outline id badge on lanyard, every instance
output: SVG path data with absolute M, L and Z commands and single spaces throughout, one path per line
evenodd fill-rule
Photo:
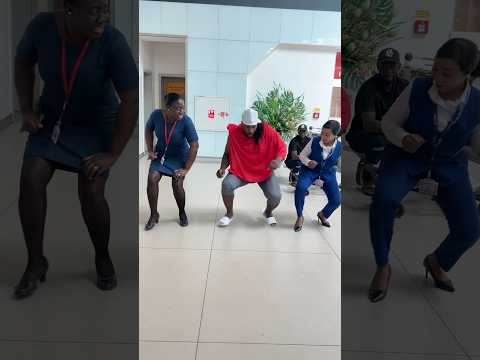
M 85 42 L 78 57 L 75 62 L 72 72 L 70 80 L 69 81 L 67 75 L 66 44 L 65 40 L 62 40 L 61 61 L 61 73 L 63 82 L 63 86 L 65 97 L 61 112 L 57 121 L 54 126 L 52 133 L 51 139 L 53 143 L 57 143 L 61 132 L 61 127 L 64 115 L 69 101 L 73 86 L 78 74 L 79 68 L 88 48 L 90 42 L 89 40 Z
M 165 119 L 164 122 L 164 128 L 165 142 L 166 144 L 165 149 L 163 153 L 163 155 L 160 160 L 160 163 L 163 165 L 165 161 L 165 158 L 167 153 L 168 147 L 171 141 L 172 136 L 177 123 L 177 121 L 175 121 L 171 129 L 170 130 L 169 134 L 167 134 L 167 123 Z
M 430 177 L 430 174 L 429 177 L 420 180 L 417 184 L 418 189 L 419 193 L 429 196 L 436 196 L 438 193 L 438 182 L 437 182 Z
M 460 106 L 455 113 L 451 120 L 443 131 L 438 133 L 435 137 L 433 141 L 433 152 L 431 160 L 431 167 L 433 167 L 433 163 L 435 159 L 439 147 L 443 141 L 444 137 L 448 132 L 459 120 L 463 112 L 463 106 Z M 437 196 L 438 194 L 439 183 L 432 178 L 432 170 L 430 167 L 428 174 L 426 178 L 420 180 L 417 184 L 419 193 L 430 196 Z M 434 115 L 434 125 L 435 129 L 438 129 L 438 112 L 436 111 Z

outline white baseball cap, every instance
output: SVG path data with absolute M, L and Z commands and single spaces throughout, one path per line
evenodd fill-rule
M 257 111 L 253 109 L 247 109 L 243 112 L 242 117 L 242 122 L 244 125 L 251 126 L 261 123 L 261 120 L 259 120 Z

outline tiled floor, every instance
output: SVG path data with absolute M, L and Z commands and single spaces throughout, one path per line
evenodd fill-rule
M 141 159 L 140 204 L 140 351 L 142 360 L 158 359 L 173 360 L 258 360 L 336 360 L 340 359 L 340 209 L 332 217 L 332 229 L 320 228 L 314 220 L 316 214 L 327 201 L 321 190 L 314 189 L 306 202 L 306 222 L 302 232 L 296 234 L 292 229 L 295 218 L 292 189 L 286 183 L 288 173 L 283 168 L 279 173 L 282 184 L 283 200 L 276 214 L 279 224 L 275 229 L 265 225 L 261 215 L 265 202 L 261 190 L 254 184 L 238 190 L 235 204 L 236 218 L 228 228 L 217 228 L 214 223 L 225 213 L 220 194 L 220 181 L 214 176 L 219 164 L 198 161 L 186 179 L 187 205 L 190 227 L 179 228 L 177 211 L 170 185 L 170 179 L 162 179 L 160 187 L 159 211 L 161 216 L 159 225 L 149 232 L 142 230 L 149 214 L 145 190 L 148 162 Z
M 15 124 L 0 133 L 0 156 L 2 185 L 0 189 L 0 324 L 0 346 L 2 359 L 26 360 L 47 358 L 52 359 L 112 359 L 130 360 L 138 354 L 138 313 L 131 310 L 138 308 L 138 249 L 137 206 L 130 206 L 138 202 L 138 190 L 136 186 L 132 189 L 127 178 L 132 170 L 124 171 L 129 163 L 139 165 L 135 155 L 130 159 L 128 153 L 135 154 L 135 143 L 129 144 L 129 149 L 113 171 L 108 187 L 108 195 L 110 199 L 112 222 L 111 251 L 119 279 L 119 287 L 111 292 L 100 292 L 95 285 L 94 254 L 86 228 L 81 217 L 77 193 L 76 176 L 59 171 L 54 177 L 48 189 L 48 210 L 45 241 L 45 250 L 50 263 L 47 281 L 32 298 L 16 301 L 12 299 L 13 287 L 20 278 L 25 266 L 26 254 L 17 210 L 18 180 L 26 135 L 19 133 L 19 124 Z
M 368 226 L 368 207 L 371 200 L 357 191 L 353 180 L 357 160 L 352 153 L 344 152 L 342 166 L 343 203 L 342 211 L 342 359 L 374 360 L 473 359 L 480 354 L 480 346 L 478 333 L 480 293 L 477 279 L 480 248 L 479 243 L 463 258 L 450 273 L 458 290 L 453 295 L 433 288 L 431 281 L 426 284 L 423 275 L 422 259 L 427 253 L 432 251 L 447 234 L 447 225 L 440 210 L 435 203 L 417 194 L 411 193 L 404 203 L 406 215 L 396 222 L 392 250 L 393 275 L 387 299 L 377 304 L 369 303 L 366 296 L 368 285 L 374 270 L 373 255 L 371 249 Z M 480 178 L 479 166 L 473 165 L 471 169 L 473 183 L 478 185 Z

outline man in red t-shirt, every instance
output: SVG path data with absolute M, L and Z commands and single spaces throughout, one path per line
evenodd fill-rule
M 275 225 L 277 222 L 272 212 L 279 204 L 281 200 L 281 191 L 274 170 L 279 168 L 286 155 L 286 145 L 278 133 L 268 124 L 259 120 L 257 111 L 248 108 L 242 115 L 242 124 L 231 124 L 227 127 L 229 134 L 227 143 L 220 168 L 217 172 L 217 178 L 223 178 L 228 167 L 230 166 L 229 172 L 222 183 L 222 196 L 227 211 L 225 216 L 220 219 L 218 225 L 222 227 L 228 226 L 234 217 L 233 210 L 234 190 L 250 183 L 258 183 L 267 198 L 267 205 L 263 214 L 268 225 Z

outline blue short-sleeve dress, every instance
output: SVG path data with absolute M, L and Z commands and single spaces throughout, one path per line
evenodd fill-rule
M 145 127 L 153 131 L 157 138 L 157 142 L 155 148 L 157 155 L 157 159 L 151 161 L 150 171 L 155 171 L 168 176 L 172 176 L 174 171 L 185 167 L 185 164 L 188 158 L 188 154 L 191 143 L 198 141 L 198 136 L 192 119 L 185 114 L 182 119 L 178 121 L 173 131 L 170 142 L 165 153 L 166 144 L 165 131 L 165 119 L 163 111 L 159 110 L 155 110 L 151 115 Z M 169 135 L 173 124 L 167 124 L 167 135 Z M 165 159 L 163 165 L 160 161 L 164 155 Z
M 43 127 L 40 131 L 28 137 L 24 154 L 24 158 L 38 157 L 46 159 L 67 171 L 80 172 L 82 168 L 82 159 L 87 156 L 110 150 L 114 126 L 118 117 L 119 105 L 117 92 L 138 89 L 138 70 L 130 49 L 123 35 L 114 27 L 107 25 L 101 37 L 91 41 L 80 67 L 73 87 L 68 106 L 64 114 L 59 138 L 56 144 L 51 141 L 52 130 L 59 117 L 65 98 L 61 73 L 61 56 L 62 40 L 54 13 L 41 13 L 31 21 L 17 47 L 16 56 L 38 65 L 40 75 L 44 83 L 39 103 L 39 110 Z M 69 80 L 74 65 L 83 45 L 66 42 L 66 53 L 67 75 Z

